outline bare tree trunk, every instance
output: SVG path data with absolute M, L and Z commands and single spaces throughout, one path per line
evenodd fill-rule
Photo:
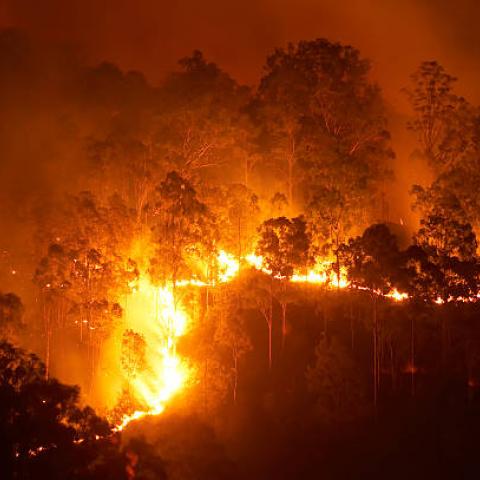
M 270 317 L 270 321 L 268 323 L 268 362 L 269 370 L 271 370 L 272 366 L 272 320 Z
M 374 403 L 375 415 L 377 414 L 378 394 L 379 377 L 378 360 L 378 333 L 377 310 L 377 299 L 375 293 L 372 292 L 373 308 L 373 391 Z
M 290 212 L 293 206 L 293 171 L 295 160 L 295 154 L 296 156 L 295 150 L 296 146 L 295 145 L 295 138 L 292 132 L 290 135 L 290 151 L 287 157 L 288 179 L 288 197 Z
M 396 392 L 396 375 L 395 371 L 394 354 L 392 342 L 389 343 L 390 360 L 390 364 L 391 382 L 392 390 Z
M 238 357 L 235 346 L 234 345 L 233 349 L 234 369 L 234 380 L 233 395 L 233 399 L 234 403 L 236 403 L 237 397 L 238 375 Z
M 268 332 L 268 364 L 269 370 L 271 370 L 272 364 L 272 320 L 273 320 L 272 316 L 272 312 L 271 308 L 267 307 L 268 308 L 262 309 L 262 313 L 267 324 Z
M 414 397 L 415 395 L 415 340 L 414 319 L 414 315 L 411 315 L 411 357 L 410 361 L 411 365 L 411 396 Z
M 286 337 L 287 329 L 286 321 L 287 307 L 287 302 L 283 301 L 285 302 L 281 302 L 282 318 L 282 350 L 284 349 Z
M 339 250 L 338 244 L 339 240 L 337 235 L 336 244 L 336 266 L 337 284 L 337 288 L 339 291 L 340 287 L 340 262 L 339 253 L 338 248 Z
M 203 390 L 204 396 L 203 394 L 204 414 L 208 413 L 207 412 L 208 402 L 208 361 L 209 360 L 205 359 L 204 364 L 204 379 L 203 386 L 204 386 Z
M 355 326 L 354 321 L 353 308 L 350 302 L 350 324 L 351 344 L 351 348 L 352 352 L 354 351 L 355 343 Z
M 241 219 L 239 214 L 238 223 L 238 264 L 240 269 L 241 264 L 242 252 L 241 232 Z
M 48 312 L 44 302 L 44 318 L 46 334 L 46 343 L 45 366 L 45 371 L 46 379 L 50 378 L 49 377 L 50 371 L 50 354 L 51 340 L 51 336 L 50 313 Z

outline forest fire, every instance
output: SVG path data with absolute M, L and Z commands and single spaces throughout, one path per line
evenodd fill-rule
M 375 18 L 368 7 L 345 1 L 348 14 L 334 22 L 337 2 L 313 2 L 302 12 L 301 0 L 277 18 L 285 2 L 215 3 L 176 8 L 171 2 L 122 2 L 107 9 L 112 15 L 97 15 L 105 2 L 45 2 L 15 28 L 0 28 L 0 260 L 0 477 L 9 480 L 144 480 L 224 480 L 382 478 L 477 478 L 480 466 L 477 444 L 480 433 L 480 114 L 477 83 L 465 76 L 460 82 L 437 61 L 406 56 L 408 39 L 388 16 L 398 14 L 390 1 Z M 417 14 L 412 2 L 408 26 L 431 10 L 435 41 L 447 65 L 459 67 L 463 54 L 452 47 L 453 30 L 443 28 L 440 11 L 446 0 Z M 222 21 L 231 10 L 238 19 L 248 11 L 251 57 L 217 42 L 225 30 L 232 42 L 248 30 Z M 10 1 L 0 11 L 11 27 L 34 0 Z M 379 57 L 373 55 L 377 41 L 391 30 L 402 49 Z M 304 38 L 308 22 L 319 36 L 341 25 L 341 38 L 353 40 L 366 51 L 330 38 Z M 95 43 L 95 55 L 63 37 L 75 31 Z M 383 71 L 393 58 L 404 58 L 405 71 L 395 71 L 395 83 Z M 112 22 L 99 30 L 83 28 L 83 16 Z M 147 3 L 149 20 L 131 43 L 122 38 L 137 29 Z M 208 56 L 196 49 L 173 65 L 173 56 L 191 46 L 207 45 Z M 76 21 L 45 21 L 47 15 L 71 10 Z M 104 58 L 119 36 L 117 66 Z M 198 37 L 212 15 L 223 24 Z M 452 21 L 460 20 L 463 5 L 451 5 Z M 268 44 L 277 31 L 290 34 L 277 43 Z M 372 38 L 366 20 L 382 26 Z M 437 40 L 445 29 L 449 49 Z M 27 32 L 38 17 L 43 26 Z M 302 27 L 298 34 L 289 28 L 297 21 Z M 473 63 L 460 71 L 477 73 Z M 157 28 L 164 17 L 170 28 Z M 124 23 L 112 27 L 128 11 Z M 359 28 L 347 29 L 354 18 Z M 169 21 L 180 14 L 183 22 Z
M 142 408 L 123 415 L 119 423 L 115 426 L 114 431 L 121 431 L 132 421 L 148 416 L 161 414 L 167 405 L 176 395 L 181 393 L 183 387 L 188 383 L 191 370 L 177 353 L 177 340 L 188 332 L 190 317 L 181 301 L 175 298 L 173 285 L 161 287 L 153 285 L 144 274 L 136 284 L 126 303 L 126 317 L 129 326 L 144 336 L 146 344 L 146 359 L 147 367 L 139 373 L 133 372 L 132 378 L 125 378 L 130 392 Z M 241 261 L 222 249 L 217 256 L 218 277 L 209 284 L 195 279 L 184 279 L 177 282 L 176 289 L 184 289 L 190 287 L 213 287 L 218 283 L 227 283 L 235 279 L 241 271 L 240 264 L 243 260 L 248 265 L 268 275 L 273 273 L 263 265 L 263 258 L 252 253 L 247 255 Z M 325 286 L 330 289 L 345 288 L 350 285 L 345 268 L 341 269 L 340 281 L 331 263 L 326 260 L 318 260 L 313 268 L 308 270 L 305 274 L 294 273 L 288 281 L 294 283 L 308 283 Z M 408 299 L 408 294 L 393 290 L 384 296 L 398 302 Z M 283 279 L 277 276 L 277 280 Z

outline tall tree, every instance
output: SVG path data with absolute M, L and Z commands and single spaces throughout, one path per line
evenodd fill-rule
M 287 329 L 286 321 L 287 309 L 287 300 L 286 289 L 295 269 L 305 269 L 314 262 L 310 254 L 310 246 L 311 240 L 306 227 L 306 223 L 302 217 L 295 217 L 290 220 L 285 217 L 268 219 L 259 226 L 259 239 L 257 244 L 256 253 L 263 257 L 264 265 L 270 271 L 271 281 L 270 294 L 273 298 L 273 279 L 280 279 L 282 293 L 279 297 L 282 311 L 282 345 L 284 345 Z M 269 342 L 270 362 L 271 364 L 271 349 L 272 319 L 267 322 L 269 326 Z M 269 313 L 273 313 L 272 307 Z
M 412 76 L 412 88 L 406 90 L 414 112 L 414 118 L 409 124 L 409 128 L 416 134 L 423 154 L 437 173 L 451 169 L 470 146 L 473 132 L 472 127 L 472 109 L 464 99 L 455 94 L 453 88 L 457 79 L 446 72 L 444 68 L 436 61 L 424 61 Z
M 191 277 L 194 262 L 201 260 L 210 266 L 215 252 L 218 236 L 215 219 L 208 207 L 197 198 L 197 194 L 191 183 L 174 171 L 169 173 L 156 190 L 156 201 L 152 219 L 152 227 L 157 247 L 157 256 L 152 262 L 152 271 L 160 280 L 173 282 L 174 286 L 180 279 Z
M 366 229 L 362 236 L 350 240 L 348 244 L 340 247 L 341 253 L 348 270 L 348 275 L 352 285 L 368 290 L 372 300 L 373 371 L 373 393 L 375 409 L 377 407 L 381 373 L 380 356 L 381 328 L 378 318 L 378 296 L 389 292 L 395 284 L 401 264 L 401 259 L 396 238 L 384 224 L 375 224 Z
M 224 168 L 227 163 L 236 171 L 235 159 L 240 164 L 252 154 L 243 148 L 248 146 L 249 128 L 242 111 L 249 100 L 250 94 L 249 89 L 238 84 L 215 64 L 206 60 L 201 52 L 197 50 L 190 56 L 180 60 L 180 70 L 168 76 L 161 89 L 162 106 L 163 110 L 160 116 L 156 137 L 163 158 L 169 163 L 170 169 L 178 170 L 182 176 L 188 178 L 205 170 L 221 172 L 224 177 L 227 173 Z M 238 170 L 237 175 L 243 173 Z
M 356 189 L 378 190 L 378 183 L 389 169 L 385 161 L 393 155 L 388 143 L 389 136 L 386 127 L 386 120 L 379 88 L 368 80 L 369 62 L 362 58 L 356 49 L 323 39 L 311 41 L 302 41 L 295 45 L 291 44 L 285 49 L 278 49 L 267 58 L 266 71 L 259 88 L 259 107 L 264 112 L 265 135 L 287 184 L 287 197 L 292 208 L 295 192 L 301 182 L 313 193 L 318 186 L 331 187 L 336 184 L 342 185 L 342 194 L 357 195 Z

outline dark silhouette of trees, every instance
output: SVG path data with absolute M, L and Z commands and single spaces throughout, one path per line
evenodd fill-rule
M 28 472 L 29 464 L 39 456 L 48 455 L 50 449 L 58 449 L 58 454 L 74 456 L 75 442 L 95 442 L 96 437 L 108 435 L 110 431 L 107 423 L 95 415 L 92 409 L 79 406 L 79 391 L 77 387 L 66 386 L 53 379 L 46 379 L 45 365 L 34 355 L 27 353 L 3 341 L 0 345 L 0 402 L 2 454 L 2 467 L 7 478 Z

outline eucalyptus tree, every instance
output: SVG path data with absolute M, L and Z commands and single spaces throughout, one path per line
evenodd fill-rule
M 273 284 L 275 279 L 280 281 L 281 287 L 279 297 L 282 313 L 282 347 L 284 344 L 287 331 L 286 318 L 288 297 L 286 293 L 288 282 L 294 274 L 295 269 L 305 269 L 313 263 L 310 247 L 311 240 L 307 228 L 306 223 L 302 217 L 297 217 L 290 219 L 283 217 L 268 219 L 261 224 L 258 230 L 259 238 L 256 249 L 256 254 L 262 256 L 265 267 L 269 272 L 271 278 L 270 293 L 271 303 L 273 299 Z M 273 307 L 270 307 L 270 316 L 266 319 L 269 330 L 269 362 L 271 366 L 272 347 L 271 343 L 272 337 Z

